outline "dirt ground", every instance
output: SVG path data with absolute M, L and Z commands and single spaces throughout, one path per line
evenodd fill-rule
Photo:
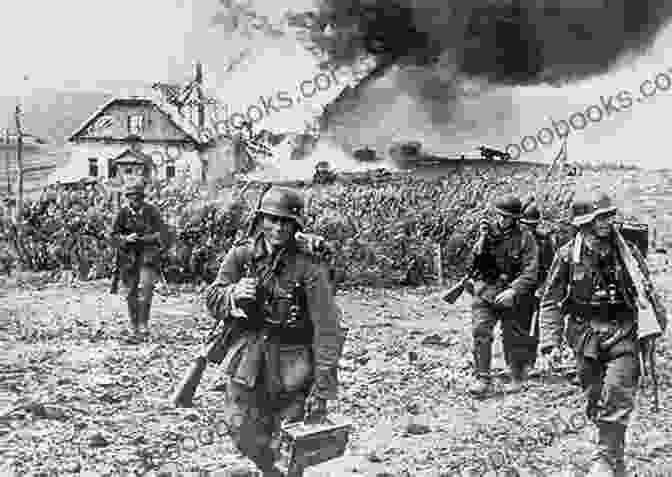
M 59 284 L 15 288 L 8 281 L 0 289 L 0 416 L 0 475 L 86 475 L 91 476 L 160 475 L 160 471 L 180 470 L 185 475 L 201 475 L 245 463 L 226 436 L 218 407 L 221 394 L 213 388 L 222 380 L 215 366 L 207 369 L 193 409 L 175 409 L 165 403 L 199 346 L 211 323 L 196 292 L 182 292 L 173 296 L 156 296 L 153 312 L 151 341 L 138 345 L 126 344 L 121 335 L 127 319 L 121 297 L 107 294 L 108 281 L 68 285 Z M 485 400 L 473 400 L 465 391 L 471 380 L 471 349 L 469 299 L 466 293 L 453 307 L 441 302 L 439 288 L 430 289 L 360 290 L 339 293 L 338 299 L 350 330 L 342 362 L 340 400 L 333 410 L 349 417 L 355 426 L 345 456 L 306 471 L 306 476 L 384 476 L 548 475 L 572 467 L 581 476 L 587 464 L 595 431 L 583 416 L 584 403 L 574 379 L 569 356 L 559 371 L 551 375 L 534 374 L 525 393 L 511 396 L 498 393 Z M 672 462 L 671 351 L 669 331 L 658 353 L 661 410 L 652 413 L 649 387 L 638 399 L 638 409 L 627 437 L 627 459 L 638 476 Z M 667 298 L 672 296 L 672 276 L 665 254 L 652 257 L 656 280 Z M 496 339 L 494 364 L 498 374 L 498 386 L 506 380 L 501 347 Z

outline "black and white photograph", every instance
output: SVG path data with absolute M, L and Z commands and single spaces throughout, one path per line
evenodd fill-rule
M 672 477 L 672 344 L 667 315 L 672 306 L 672 141 L 669 116 L 672 105 L 672 3 L 668 0 L 65 0 L 53 2 L 28 0 L 4 4 L 0 27 L 5 68 L 0 78 L 0 477 Z

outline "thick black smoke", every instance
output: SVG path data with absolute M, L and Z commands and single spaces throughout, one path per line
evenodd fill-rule
M 315 42 L 328 52 L 333 61 L 346 63 L 354 61 L 363 52 L 376 55 L 383 64 L 407 66 L 399 75 L 399 85 L 405 90 L 438 110 L 442 104 L 449 104 L 462 94 L 458 87 L 463 78 L 480 79 L 491 85 L 560 84 L 606 72 L 623 58 L 637 56 L 651 46 L 658 32 L 669 22 L 672 15 L 672 1 L 668 0 L 323 0 L 317 14 L 310 17 Z
M 324 0 L 316 19 L 321 26 L 332 25 L 331 42 L 322 40 L 336 57 L 352 59 L 360 50 L 396 58 L 400 63 L 431 67 L 446 57 L 456 61 L 459 72 L 469 75 L 484 77 L 495 83 L 521 84 L 572 80 L 606 71 L 625 54 L 643 52 L 651 45 L 657 33 L 672 18 L 672 2 L 665 0 Z

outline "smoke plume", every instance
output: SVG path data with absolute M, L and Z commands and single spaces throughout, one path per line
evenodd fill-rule
M 515 85 L 548 84 L 559 85 L 606 72 L 620 62 L 639 56 L 651 46 L 658 32 L 669 22 L 672 15 L 672 3 L 668 0 L 323 0 L 314 21 L 313 40 L 329 52 L 332 59 L 338 62 L 353 62 L 363 52 L 376 55 L 383 64 L 403 66 L 397 77 L 398 84 L 404 91 L 427 105 L 437 121 L 440 112 L 462 95 L 465 82 L 477 81 L 482 85 Z

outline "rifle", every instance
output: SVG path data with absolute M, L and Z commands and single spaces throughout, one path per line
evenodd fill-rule
M 206 346 L 197 356 L 173 394 L 170 400 L 176 407 L 191 407 L 193 397 L 205 371 L 208 362 L 216 362 L 221 356 L 225 342 L 229 335 L 231 328 L 228 324 L 224 325 L 225 320 L 218 318 L 206 342 Z M 254 233 L 256 221 L 256 213 L 260 210 L 263 197 L 266 191 L 270 188 L 270 184 L 265 184 L 249 223 L 246 232 L 248 239 Z
M 119 250 L 117 246 L 114 255 L 114 265 L 112 273 L 112 282 L 110 288 L 110 293 L 115 295 L 119 293 L 120 270 L 119 255 Z
M 653 387 L 653 412 L 659 412 L 659 393 L 657 376 L 655 368 L 655 340 L 663 334 L 667 321 L 665 309 L 660 301 L 648 274 L 644 273 L 639 263 L 633 255 L 620 232 L 617 227 L 615 237 L 619 250 L 637 291 L 638 318 L 638 336 L 641 347 L 639 356 L 642 376 L 650 376 Z
M 479 238 L 473 250 L 474 259 L 470 269 L 465 276 L 452 287 L 446 293 L 443 297 L 444 301 L 453 305 L 462 294 L 477 271 L 476 261 L 478 256 L 482 254 L 483 249 L 488 233 L 487 223 L 482 222 L 480 226 L 480 233 Z
M 218 319 L 206 340 L 206 344 L 197 356 L 182 380 L 176 388 L 170 400 L 176 407 L 193 407 L 192 399 L 200 382 L 209 361 L 216 361 L 221 352 L 222 346 L 228 335 L 227 331 L 231 328 L 223 325 L 224 320 Z

